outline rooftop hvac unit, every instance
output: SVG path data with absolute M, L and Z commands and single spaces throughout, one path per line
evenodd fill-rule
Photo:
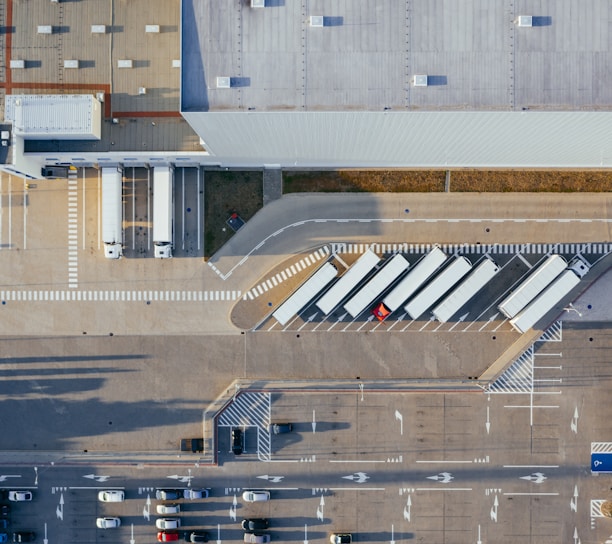
M 324 25 L 324 17 L 322 16 L 310 16 L 310 26 L 313 27 L 323 27 Z
M 428 85 L 428 76 L 426 75 L 415 75 L 414 77 L 414 81 L 413 85 L 416 87 L 427 87 Z
M 106 25 L 92 25 L 91 28 L 91 33 L 96 34 L 105 34 L 106 32 Z
M 53 27 L 50 25 L 39 25 L 37 28 L 38 34 L 52 34 L 53 30 Z
M 172 62 L 172 68 L 181 68 L 181 60 L 179 59 L 173 59 Z
M 79 67 L 79 61 L 77 60 L 64 60 L 64 68 L 69 68 L 78 69 Z
M 251 4 L 250 4 L 252 8 L 264 8 L 265 6 L 265 0 L 251 0 Z
M 517 20 L 517 23 L 519 27 L 532 27 L 533 25 L 533 16 L 529 16 L 523 15 L 524 16 L 519 16 Z
M 122 60 L 118 60 L 118 68 L 132 68 L 133 66 L 133 62 L 132 60 L 124 59 Z
M 10 68 L 13 69 L 21 69 L 25 68 L 25 61 L 23 60 L 16 60 L 12 59 L 11 61 L 10 59 Z
M 158 25 L 146 25 L 145 28 L 145 32 L 148 33 L 159 33 L 160 31 L 160 26 Z
M 138 95 L 144 95 L 148 92 L 147 91 L 146 87 L 139 87 Z
M 230 88 L 231 86 L 231 78 L 226 76 L 220 76 L 216 78 L 216 84 L 217 88 Z

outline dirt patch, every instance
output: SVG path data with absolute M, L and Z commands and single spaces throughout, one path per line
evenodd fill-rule
M 310 171 L 292 171 L 283 173 L 283 193 L 306 192 L 435 192 L 444 191 L 446 173 L 442 171 L 373 170 L 365 171 L 341 170 L 337 171 L 316 172 Z
M 205 258 L 208 258 L 223 246 L 232 236 L 234 232 L 226 222 L 233 213 L 237 213 L 245 222 L 254 216 L 257 211 L 263 207 L 263 173 L 259 171 L 206 171 L 204 172 L 205 204 Z
M 450 192 L 607 192 L 612 190 L 612 171 L 560 171 L 512 170 L 485 171 L 481 170 L 459 170 L 450 172 Z M 283 193 L 302 192 L 441 192 L 445 190 L 446 172 L 433 170 L 429 171 L 405 170 L 374 170 L 362 171 L 341 170 L 324 172 L 300 171 L 285 172 L 283 176 Z

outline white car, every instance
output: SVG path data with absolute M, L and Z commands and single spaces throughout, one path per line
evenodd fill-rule
M 118 528 L 121 524 L 119 517 L 102 517 L 96 519 L 96 526 L 101 529 Z
M 176 504 L 158 504 L 156 508 L 158 514 L 176 514 L 180 513 L 180 505 Z
M 248 490 L 243 492 L 242 497 L 245 502 L 262 502 L 270 500 L 270 492 L 263 490 Z
M 124 490 L 106 490 L 98 492 L 98 500 L 101 502 L 123 502 L 125 498 Z
M 178 529 L 180 526 L 180 520 L 177 518 L 160 518 L 156 520 L 156 525 L 157 529 L 164 530 Z
M 30 501 L 32 500 L 32 492 L 25 490 L 23 491 L 9 491 L 9 496 L 8 494 L 9 501 L 17 502 Z

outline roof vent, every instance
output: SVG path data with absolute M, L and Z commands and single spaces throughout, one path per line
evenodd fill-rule
M 78 69 L 79 67 L 79 60 L 66 60 L 68 59 L 64 60 L 64 68 L 69 68 Z
M 230 88 L 231 86 L 231 78 L 226 76 L 220 76 L 216 78 L 216 84 L 217 88 Z
M 265 6 L 265 0 L 251 0 L 250 6 L 252 7 L 250 8 L 264 8 Z
M 160 31 L 160 26 L 158 25 L 146 25 L 145 28 L 145 32 L 148 33 L 159 33 Z
M 25 61 L 23 60 L 11 59 L 10 62 L 10 68 L 13 69 L 21 69 L 25 68 Z
M 532 27 L 533 25 L 533 16 L 529 16 L 523 15 L 522 16 L 518 16 L 517 21 L 518 28 L 519 27 Z
M 310 22 L 310 26 L 313 27 L 323 27 L 324 25 L 324 17 L 322 16 L 310 16 L 309 20 Z
M 117 61 L 118 65 L 118 68 L 131 68 L 133 67 L 133 63 L 132 60 L 126 59 L 122 59 L 124 60 L 119 60 Z
M 416 87 L 427 87 L 428 85 L 428 76 L 426 75 L 416 75 L 414 76 L 413 85 Z
M 96 34 L 105 34 L 106 32 L 106 25 L 91 25 L 91 33 Z
M 53 27 L 50 25 L 38 25 L 37 30 L 38 34 L 52 34 L 53 32 Z

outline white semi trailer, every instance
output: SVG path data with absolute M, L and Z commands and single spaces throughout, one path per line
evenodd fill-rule
M 462 282 L 433 309 L 432 313 L 437 320 L 443 323 L 446 322 L 456 313 L 486 285 L 495 275 L 499 271 L 499 267 L 489 258 L 485 257 L 482 262 L 477 265 Z
M 498 309 L 508 318 L 513 318 L 542 292 L 556 278 L 567 268 L 567 262 L 561 255 L 551 255 L 534 271 L 508 296 L 498 305 Z
M 420 260 L 398 284 L 383 298 L 382 303 L 389 313 L 394 312 L 416 292 L 434 273 L 442 264 L 446 261 L 447 257 L 438 247 L 434 247 L 429 253 Z
M 412 319 L 418 319 L 424 312 L 430 308 L 446 293 L 466 275 L 472 267 L 470 262 L 465 256 L 459 256 L 445 268 L 413 298 L 404 307 L 405 311 L 409 314 Z
M 408 262 L 401 254 L 396 254 L 373 277 L 344 305 L 344 308 L 354 319 L 362 312 L 404 272 L 409 266 Z
M 332 264 L 328 262 L 321 267 L 288 298 L 282 304 L 273 314 L 273 317 L 283 326 L 294 316 L 298 313 L 322 291 L 337 275 L 337 268 Z
M 154 254 L 155 258 L 171 258 L 173 247 L 173 220 L 174 170 L 172 166 L 155 166 L 153 173 L 153 232 Z
M 123 217 L 122 186 L 122 169 L 119 167 L 102 167 L 102 240 L 104 244 L 105 257 L 109 259 L 119 259 L 122 255 L 122 249 L 123 231 L 122 227 Z
M 340 278 L 316 303 L 316 306 L 326 315 L 342 302 L 359 283 L 378 263 L 380 259 L 375 253 L 368 249 Z
M 574 270 L 568 269 L 559 276 L 527 306 L 512 319 L 510 321 L 511 325 L 520 333 L 524 333 L 530 329 L 570 293 L 571 290 L 579 284 L 581 278 Z

